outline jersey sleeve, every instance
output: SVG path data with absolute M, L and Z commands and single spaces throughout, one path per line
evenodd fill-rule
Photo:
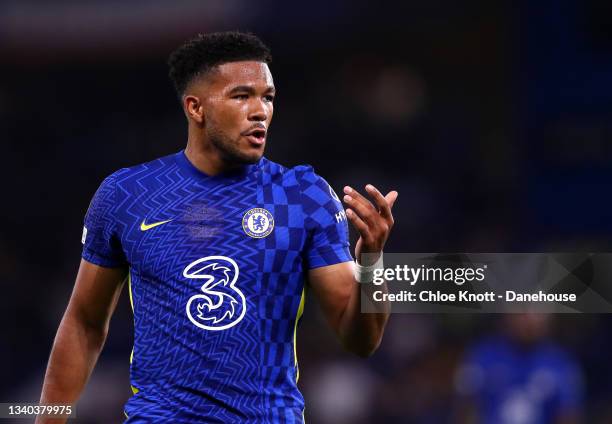
M 320 267 L 353 260 L 349 250 L 349 236 L 347 218 L 343 207 L 338 197 L 331 187 L 323 178 L 316 174 L 310 166 L 300 167 L 298 179 L 302 196 L 302 205 L 307 235 L 304 254 L 308 269 Z
M 121 247 L 119 236 L 116 231 L 116 208 L 115 195 L 116 191 L 115 182 L 115 174 L 112 174 L 104 180 L 94 195 L 91 201 L 85 217 L 82 239 L 83 248 L 82 253 L 82 258 L 92 263 L 106 267 L 119 267 L 127 264 L 124 254 Z

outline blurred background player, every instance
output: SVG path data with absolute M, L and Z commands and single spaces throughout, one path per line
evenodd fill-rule
M 456 386 L 460 397 L 458 423 L 507 424 L 575 424 L 581 422 L 583 395 L 582 377 L 579 365 L 566 350 L 548 337 L 553 320 L 552 315 L 528 313 L 507 315 L 502 320 L 502 332 L 476 341 L 468 349 L 463 362 L 457 373 Z

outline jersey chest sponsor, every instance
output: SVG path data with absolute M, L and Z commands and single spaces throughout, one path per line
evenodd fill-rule
M 189 298 L 185 307 L 185 313 L 191 323 L 197 327 L 205 330 L 218 331 L 230 328 L 239 323 L 246 314 L 247 306 L 245 295 L 237 284 L 240 271 L 236 262 L 229 257 L 219 255 L 203 257 L 188 264 L 183 271 L 182 276 L 199 286 L 196 293 Z

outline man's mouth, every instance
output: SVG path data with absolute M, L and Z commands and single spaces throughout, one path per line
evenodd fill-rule
M 247 131 L 247 132 L 243 133 L 243 137 L 244 136 L 253 144 L 257 146 L 260 146 L 264 144 L 266 136 L 266 131 L 264 128 L 258 127 Z

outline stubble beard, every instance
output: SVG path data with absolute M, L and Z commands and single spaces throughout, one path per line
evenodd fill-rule
M 229 164 L 236 165 L 247 165 L 256 163 L 261 158 L 261 154 L 248 154 L 241 151 L 239 147 L 239 140 L 234 140 L 222 131 L 217 128 L 213 125 L 210 125 L 207 130 L 208 136 L 211 143 L 219 152 L 223 160 Z

